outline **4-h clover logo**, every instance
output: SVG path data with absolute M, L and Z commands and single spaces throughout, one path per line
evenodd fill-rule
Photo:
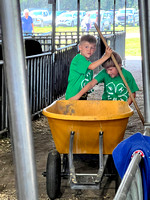
M 116 85 L 112 82 L 111 82 L 107 84 L 106 87 L 106 91 L 108 98 L 108 100 L 120 100 L 127 101 L 128 97 L 128 92 L 124 84 L 122 83 L 120 83 Z
M 81 88 L 82 88 L 86 85 L 87 85 L 88 82 L 91 81 L 91 72 L 89 72 L 85 75 L 85 79 L 81 82 Z

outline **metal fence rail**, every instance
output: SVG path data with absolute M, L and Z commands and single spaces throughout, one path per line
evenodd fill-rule
M 70 63 L 73 57 L 76 55 L 77 51 L 77 46 L 75 43 L 74 45 L 70 45 L 64 48 L 59 49 L 54 53 L 56 54 L 49 53 L 45 53 L 33 56 L 30 56 L 26 57 L 27 69 L 28 83 L 29 91 L 29 95 L 31 112 L 32 116 L 38 114 L 45 107 L 64 94 L 66 90 Z
M 34 39 L 38 40 L 42 47 L 44 53 L 36 55 L 26 57 L 27 77 L 29 92 L 29 96 L 30 106 L 32 117 L 40 113 L 44 107 L 45 107 L 61 96 L 65 94 L 66 89 L 68 81 L 68 77 L 70 64 L 73 57 L 78 53 L 77 43 L 68 45 L 64 47 L 58 48 L 56 50 L 53 54 L 47 49 L 51 48 L 50 36 L 41 36 L 37 35 Z M 0 133 L 2 133 L 8 130 L 8 118 L 7 107 L 8 105 L 5 85 L 5 81 L 3 61 L 1 61 L 0 66 L 0 76 L 1 80 L 0 85 Z M 125 42 L 125 32 L 117 33 L 115 35 L 111 34 L 109 35 L 105 35 L 106 40 L 109 45 L 114 49 L 114 44 L 123 44 L 116 46 L 116 51 L 123 55 L 122 57 L 124 60 L 124 52 L 122 49 Z M 105 50 L 105 47 L 101 43 L 100 39 L 98 37 L 97 49 L 94 55 L 92 56 L 91 61 L 95 61 L 97 59 L 101 57 Z M 26 39 L 31 39 L 31 37 L 26 37 Z M 93 72 L 97 73 L 98 69 Z M 74 35 L 72 32 L 70 35 Z
M 104 31 L 102 32 L 104 36 L 109 42 L 108 44 L 110 45 L 111 43 L 111 47 L 115 50 L 120 53 L 121 56 L 124 60 L 125 56 L 125 32 L 121 31 L 115 32 L 115 34 L 111 31 Z M 66 31 L 62 32 L 56 32 L 55 39 L 55 48 L 57 49 L 72 44 L 77 43 L 77 32 L 75 31 L 69 32 Z M 51 51 L 52 41 L 52 39 L 51 32 L 43 34 L 35 34 L 29 37 L 23 37 L 26 39 L 32 39 L 36 40 L 41 44 L 42 50 L 43 52 L 47 51 Z M 98 33 L 97 31 L 93 31 L 87 32 L 80 31 L 79 34 L 80 37 L 85 34 L 90 34 L 98 38 Z M 111 42 L 109 41 L 110 39 L 111 41 Z M 122 45 L 119 44 L 121 43 Z
M 136 199 L 143 200 L 143 192 L 142 181 L 141 172 L 139 166 L 141 159 L 141 155 L 137 153 L 138 154 L 133 155 L 133 157 L 130 163 L 124 176 L 120 185 L 114 198 L 114 200 L 134 200 Z
M 4 73 L 3 62 L 4 61 L 0 60 L 0 135 L 2 135 L 2 134 L 7 132 L 8 130 L 8 122 L 7 107 L 7 98 L 6 91 Z

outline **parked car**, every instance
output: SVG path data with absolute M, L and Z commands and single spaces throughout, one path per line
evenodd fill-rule
M 51 25 L 52 23 L 52 16 L 49 14 L 48 10 L 31 10 L 33 11 L 29 11 L 31 12 L 29 13 L 33 20 L 33 24 L 36 26 L 40 26 L 42 27 L 46 25 Z
M 113 11 L 105 11 L 105 13 L 107 13 L 111 20 L 111 24 L 113 24 L 113 19 L 114 15 L 113 17 Z
M 79 12 L 80 14 L 80 22 L 81 22 L 86 14 L 86 12 L 85 11 L 81 11 Z M 71 13 L 73 13 L 77 18 L 78 12 L 77 11 L 71 11 Z
M 59 26 L 68 26 L 73 27 L 77 25 L 77 17 L 76 13 L 68 12 L 67 12 L 60 14 L 56 19 L 56 24 L 57 28 Z
M 133 8 L 126 8 L 126 24 L 129 25 L 135 26 L 135 24 L 139 25 L 139 14 L 137 10 Z M 117 14 L 117 18 L 118 22 L 120 25 L 124 25 L 125 23 L 125 9 L 120 9 L 118 13 Z
M 112 10 L 108 11 L 105 11 L 105 13 L 107 13 L 111 20 L 111 24 L 113 25 L 114 21 L 114 11 Z M 115 14 L 115 27 L 117 27 L 119 25 L 118 20 L 116 16 L 117 16 L 117 12 L 119 11 L 116 11 Z
M 66 11 L 62 10 L 60 11 L 56 11 L 56 17 L 63 13 L 68 12 Z
M 106 29 L 107 30 L 111 30 L 111 19 L 109 15 L 102 10 L 101 12 L 100 10 L 100 30 L 103 31 Z M 95 30 L 95 28 L 94 24 L 96 21 L 96 14 L 97 16 L 96 12 L 98 11 L 88 11 L 90 12 L 86 12 L 90 14 L 90 18 L 91 24 L 90 30 Z M 81 23 L 81 29 L 82 31 L 86 31 L 86 28 L 85 17 L 84 17 Z

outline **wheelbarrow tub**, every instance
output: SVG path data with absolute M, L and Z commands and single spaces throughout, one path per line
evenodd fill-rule
M 43 109 L 43 113 L 48 119 L 49 124 L 50 128 L 57 151 L 61 154 L 68 154 L 69 152 L 70 132 L 73 131 L 75 132 L 73 148 L 73 154 L 99 154 L 99 132 L 102 131 L 103 133 L 103 154 L 112 154 L 113 149 L 123 140 L 124 135 L 128 121 L 129 117 L 133 114 L 133 110 L 130 107 L 127 102 L 121 101 L 114 101 L 92 100 L 58 100 L 53 103 L 49 106 Z

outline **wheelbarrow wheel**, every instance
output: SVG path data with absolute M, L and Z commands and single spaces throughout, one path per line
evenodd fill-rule
M 121 179 L 118 173 L 116 173 L 115 187 L 115 193 L 116 193 L 120 185 L 121 181 Z
M 116 193 L 121 182 L 121 179 L 118 173 L 113 160 L 112 155 L 109 155 L 107 162 L 106 174 L 109 174 L 110 177 L 112 174 L 112 179 L 114 176 L 115 184 L 115 193 Z
M 61 159 L 60 155 L 57 151 L 53 151 L 48 154 L 47 164 L 46 173 L 46 182 L 47 194 L 50 199 L 56 199 L 60 194 L 61 177 Z

